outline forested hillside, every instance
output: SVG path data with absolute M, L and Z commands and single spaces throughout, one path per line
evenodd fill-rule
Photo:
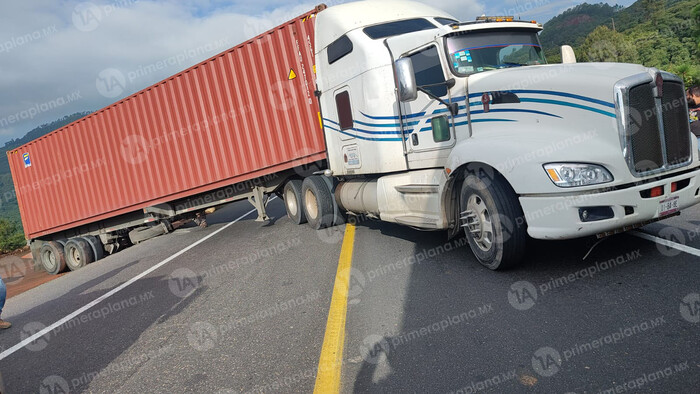
M 700 83 L 700 5 L 697 0 L 639 0 L 627 8 L 613 7 L 606 4 L 583 4 L 565 12 L 546 23 L 541 38 L 550 62 L 554 63 L 560 61 L 559 46 L 565 44 L 571 45 L 575 48 L 579 61 L 608 61 L 638 63 L 650 67 L 655 67 L 682 75 L 687 85 Z
M 24 144 L 49 133 L 85 116 L 92 112 L 80 112 L 62 118 L 35 128 L 28 132 L 24 137 L 12 140 L 6 143 L 2 150 L 0 158 L 0 252 L 10 251 L 24 246 L 26 242 L 24 238 L 20 215 L 18 207 L 6 152 L 14 149 Z

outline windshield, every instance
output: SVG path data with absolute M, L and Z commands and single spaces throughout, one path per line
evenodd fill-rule
M 511 67 L 542 64 L 546 63 L 536 32 L 525 30 L 504 30 L 500 29 L 496 31 L 492 30 L 465 32 L 447 37 L 447 46 L 453 70 L 456 74 L 462 76 L 480 72 Z

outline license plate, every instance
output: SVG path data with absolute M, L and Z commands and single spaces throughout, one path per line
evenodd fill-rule
M 677 212 L 679 209 L 679 197 L 674 197 L 660 202 L 659 212 L 659 216 L 666 216 L 673 213 Z

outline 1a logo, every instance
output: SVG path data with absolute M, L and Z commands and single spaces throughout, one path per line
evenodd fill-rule
M 94 4 L 87 2 L 76 5 L 72 14 L 72 20 L 75 27 L 80 31 L 87 32 L 95 30 L 99 25 L 103 16 L 99 7 Z
M 107 98 L 116 98 L 126 91 L 126 78 L 122 72 L 113 68 L 107 69 L 100 72 L 96 80 L 96 88 L 101 95 Z
M 559 372 L 562 361 L 560 354 L 556 349 L 549 347 L 544 347 L 537 350 L 532 358 L 532 368 L 540 375 L 546 377 L 550 377 Z
M 200 279 L 194 271 L 186 268 L 179 268 L 171 273 L 168 280 L 169 289 L 176 297 L 184 298 L 188 296 L 200 286 Z
M 533 284 L 527 281 L 520 281 L 512 284 L 508 293 L 508 300 L 513 307 L 518 310 L 526 310 L 531 308 L 535 305 L 537 298 L 537 290 Z
M 40 394 L 67 394 L 71 391 L 69 385 L 67 381 L 61 377 L 56 375 L 52 375 L 44 379 L 40 385 Z
M 189 344 L 197 351 L 205 351 L 213 349 L 216 345 L 218 338 L 218 333 L 216 328 L 213 324 L 206 322 L 196 322 L 191 327 L 187 335 Z
M 683 318 L 687 321 L 691 323 L 700 323 L 700 294 L 696 293 L 692 293 L 685 296 L 682 300 L 680 304 L 680 312 Z

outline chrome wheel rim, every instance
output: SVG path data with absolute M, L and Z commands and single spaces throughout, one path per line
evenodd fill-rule
M 287 205 L 287 209 L 290 215 L 292 216 L 296 216 L 298 212 L 298 207 L 295 194 L 293 190 L 291 189 L 290 189 L 286 191 L 285 197 L 285 201 Z
M 54 253 L 50 251 L 45 251 L 43 255 L 43 260 L 45 267 L 49 271 L 53 271 L 57 264 L 56 259 L 56 257 Z
M 479 249 L 485 252 L 490 251 L 493 245 L 494 235 L 493 225 L 490 213 L 485 203 L 481 197 L 477 195 L 471 195 L 467 203 L 466 211 L 462 213 L 462 219 L 466 222 L 461 226 L 465 228 L 467 235 L 471 237 Z
M 318 204 L 317 199 L 313 192 L 310 189 L 305 192 L 305 202 L 306 212 L 310 219 L 316 219 L 318 215 Z

